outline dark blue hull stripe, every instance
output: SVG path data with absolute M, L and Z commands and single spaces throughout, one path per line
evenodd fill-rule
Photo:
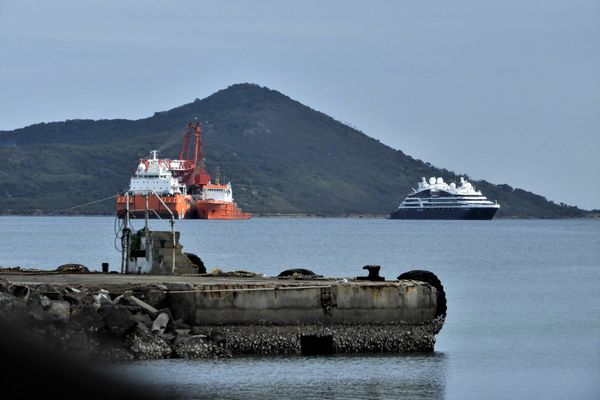
M 491 220 L 498 209 L 499 208 L 409 208 L 403 208 L 393 212 L 390 217 L 392 219 L 455 219 L 478 220 Z

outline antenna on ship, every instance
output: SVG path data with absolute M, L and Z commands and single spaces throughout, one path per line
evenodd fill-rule
M 218 165 L 216 166 L 215 175 L 215 181 L 218 186 L 220 183 L 220 166 Z

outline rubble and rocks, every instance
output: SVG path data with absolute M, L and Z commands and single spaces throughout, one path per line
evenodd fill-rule
M 127 336 L 126 340 L 129 345 L 129 349 L 136 359 L 158 359 L 169 358 L 172 353 L 172 349 L 164 338 L 155 334 L 151 334 L 145 326 L 146 325 L 139 324 L 134 331 Z
M 228 358 L 232 357 L 231 351 L 225 348 L 222 343 L 215 343 L 209 340 L 206 335 L 194 335 L 186 339 L 179 341 L 175 347 L 175 351 L 178 357 L 187 359 L 204 358 Z
M 86 305 L 79 307 L 75 307 L 67 324 L 68 330 L 73 331 L 95 333 L 103 329 L 106 325 L 104 320 L 97 311 L 97 308 L 92 305 Z
M 68 301 L 60 300 L 50 300 L 46 297 L 47 300 L 46 304 L 50 303 L 47 308 L 47 312 L 53 317 L 63 322 L 67 322 L 70 318 L 71 310 L 70 305 Z M 42 307 L 44 306 L 42 302 Z
M 9 293 L 0 292 L 0 319 L 7 321 L 11 323 L 20 321 L 27 317 L 28 309 L 26 305 L 23 301 Z
M 200 358 L 231 357 L 231 352 L 223 347 L 223 341 L 213 342 L 210 338 L 191 335 L 191 327 L 180 320 L 174 321 L 169 310 L 161 307 L 166 298 L 166 287 L 156 285 L 137 292 L 135 297 L 132 291 L 126 291 L 120 295 L 111 297 L 110 293 L 103 289 L 92 291 L 84 287 L 67 287 L 60 289 L 48 284 L 33 286 L 12 285 L 0 277 L 0 320 L 27 328 L 23 330 L 32 339 L 58 348 L 68 354 L 83 359 L 94 359 L 120 361 L 138 359 L 160 359 L 173 357 Z M 142 301 L 140 297 L 149 299 L 155 306 Z
M 161 335 L 164 333 L 170 318 L 169 319 L 169 315 L 165 312 L 163 312 L 158 315 L 152 324 L 151 331 L 153 334 L 157 335 Z
M 130 331 L 133 327 L 137 325 L 137 322 L 134 318 L 132 313 L 126 306 L 111 304 L 103 305 L 98 309 L 98 313 L 103 319 L 108 330 L 113 334 L 120 337 Z

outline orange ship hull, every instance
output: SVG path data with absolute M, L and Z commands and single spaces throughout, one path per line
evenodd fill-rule
M 216 201 L 196 200 L 194 203 L 196 214 L 196 218 L 201 219 L 239 220 L 251 219 L 252 215 L 251 213 L 242 212 L 234 203 Z
M 171 218 L 172 213 L 176 219 L 192 218 L 192 200 L 190 195 L 184 195 L 178 194 L 170 196 L 161 196 L 162 203 L 155 195 L 148 196 L 148 214 L 149 218 Z M 120 218 L 124 215 L 127 209 L 127 196 L 129 199 L 129 211 L 131 216 L 138 217 L 144 217 L 146 208 L 146 197 L 143 195 L 119 195 L 117 198 L 117 214 Z

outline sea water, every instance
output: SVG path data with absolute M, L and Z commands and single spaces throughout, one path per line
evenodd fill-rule
M 411 269 L 426 269 L 435 273 L 443 283 L 448 301 L 448 315 L 432 354 L 385 355 L 379 354 L 318 357 L 289 356 L 263 357 L 238 357 L 222 360 L 179 360 L 140 361 L 113 365 L 113 373 L 137 382 L 161 386 L 169 395 L 185 398 L 263 398 L 456 399 L 476 398 L 493 399 L 600 399 L 600 220 L 409 221 L 378 219 L 256 218 L 248 221 L 178 221 L 176 225 L 185 251 L 201 256 L 208 270 L 218 268 L 224 271 L 245 270 L 273 276 L 287 268 L 305 268 L 325 276 L 348 277 L 367 275 L 362 265 L 381 264 L 381 275 L 390 280 Z M 16 266 L 53 269 L 64 263 L 80 263 L 99 271 L 102 262 L 109 262 L 111 270 L 120 270 L 114 217 L 0 217 L 0 266 Z M 166 221 L 150 221 L 153 229 L 170 230 Z M 133 221 L 135 229 L 143 227 L 143 221 Z

